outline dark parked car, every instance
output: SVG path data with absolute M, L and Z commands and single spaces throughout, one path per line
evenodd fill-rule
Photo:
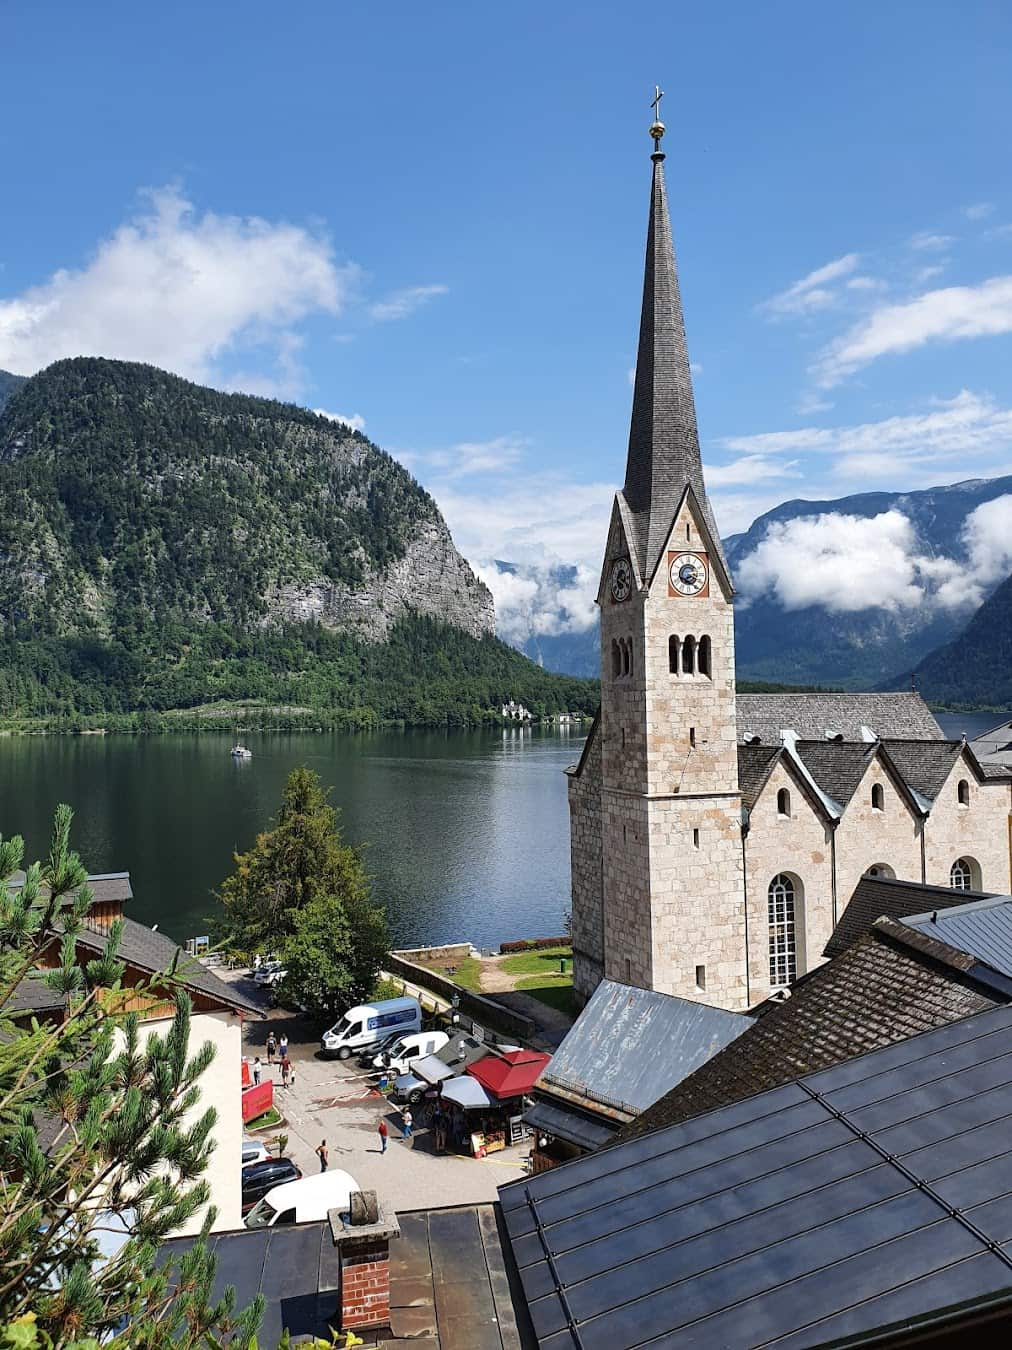
M 290 1158 L 273 1158 L 268 1160 L 257 1162 L 242 1168 L 242 1210 L 243 1216 L 268 1192 L 275 1187 L 302 1178 L 302 1172 Z
M 365 1047 L 358 1056 L 357 1061 L 358 1066 L 365 1069 L 372 1069 L 374 1065 L 374 1060 L 376 1056 L 388 1050 L 394 1043 L 402 1038 L 402 1032 L 395 1032 L 385 1037 L 381 1040 Z

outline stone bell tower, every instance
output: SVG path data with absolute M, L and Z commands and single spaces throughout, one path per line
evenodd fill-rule
M 601 613 L 601 913 L 604 974 L 615 980 L 735 1009 L 746 1006 L 746 935 L 736 735 L 732 583 L 705 488 L 660 146 L 665 127 L 658 119 L 650 129 L 655 143 L 640 333 L 625 484 L 615 498 L 598 596 Z

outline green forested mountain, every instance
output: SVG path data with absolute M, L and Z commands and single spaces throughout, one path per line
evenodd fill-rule
M 550 676 L 491 636 L 495 620 L 490 595 L 457 552 L 435 503 L 397 462 L 346 426 L 290 405 L 202 388 L 150 367 L 100 358 L 59 361 L 19 387 L 0 414 L 0 716 L 71 716 L 192 708 L 217 699 L 262 701 L 322 710 L 360 725 L 393 717 L 417 723 L 474 721 L 510 695 L 546 710 L 591 708 L 596 698 L 592 684 Z
M 964 630 L 954 641 L 939 648 L 927 656 L 916 670 L 917 685 L 927 699 L 950 706 L 1006 708 L 1012 706 L 1012 577 L 1008 577 L 976 612 Z
M 0 370 L 0 410 L 13 394 L 25 381 L 24 377 Z

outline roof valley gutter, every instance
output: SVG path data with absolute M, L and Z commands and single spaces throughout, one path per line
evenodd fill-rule
M 574 1350 L 586 1350 L 575 1318 L 569 1303 L 565 1285 L 556 1266 L 554 1255 L 549 1246 L 536 1204 L 529 1186 L 524 1186 L 525 1200 L 530 1212 L 555 1288 L 573 1343 Z

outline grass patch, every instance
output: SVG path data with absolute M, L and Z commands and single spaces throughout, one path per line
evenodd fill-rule
M 554 984 L 544 983 L 544 977 L 536 976 L 520 980 L 517 984 L 517 991 L 527 994 L 553 1009 L 571 1017 L 576 1017 L 576 1011 L 571 976 L 563 977 L 559 976 Z
M 511 975 L 523 975 L 554 976 L 556 981 L 566 978 L 560 975 L 560 959 L 567 958 L 567 975 L 571 983 L 572 965 L 572 949 L 568 946 L 557 947 L 518 953 L 507 956 L 500 961 L 500 968 Z
M 245 1123 L 244 1130 L 253 1131 L 274 1126 L 280 1124 L 282 1120 L 281 1114 L 273 1105 L 267 1111 Z
M 416 962 L 425 969 L 433 971 L 451 980 L 462 988 L 476 993 L 480 992 L 480 960 L 469 956 L 458 960 L 446 962 L 426 961 Z

